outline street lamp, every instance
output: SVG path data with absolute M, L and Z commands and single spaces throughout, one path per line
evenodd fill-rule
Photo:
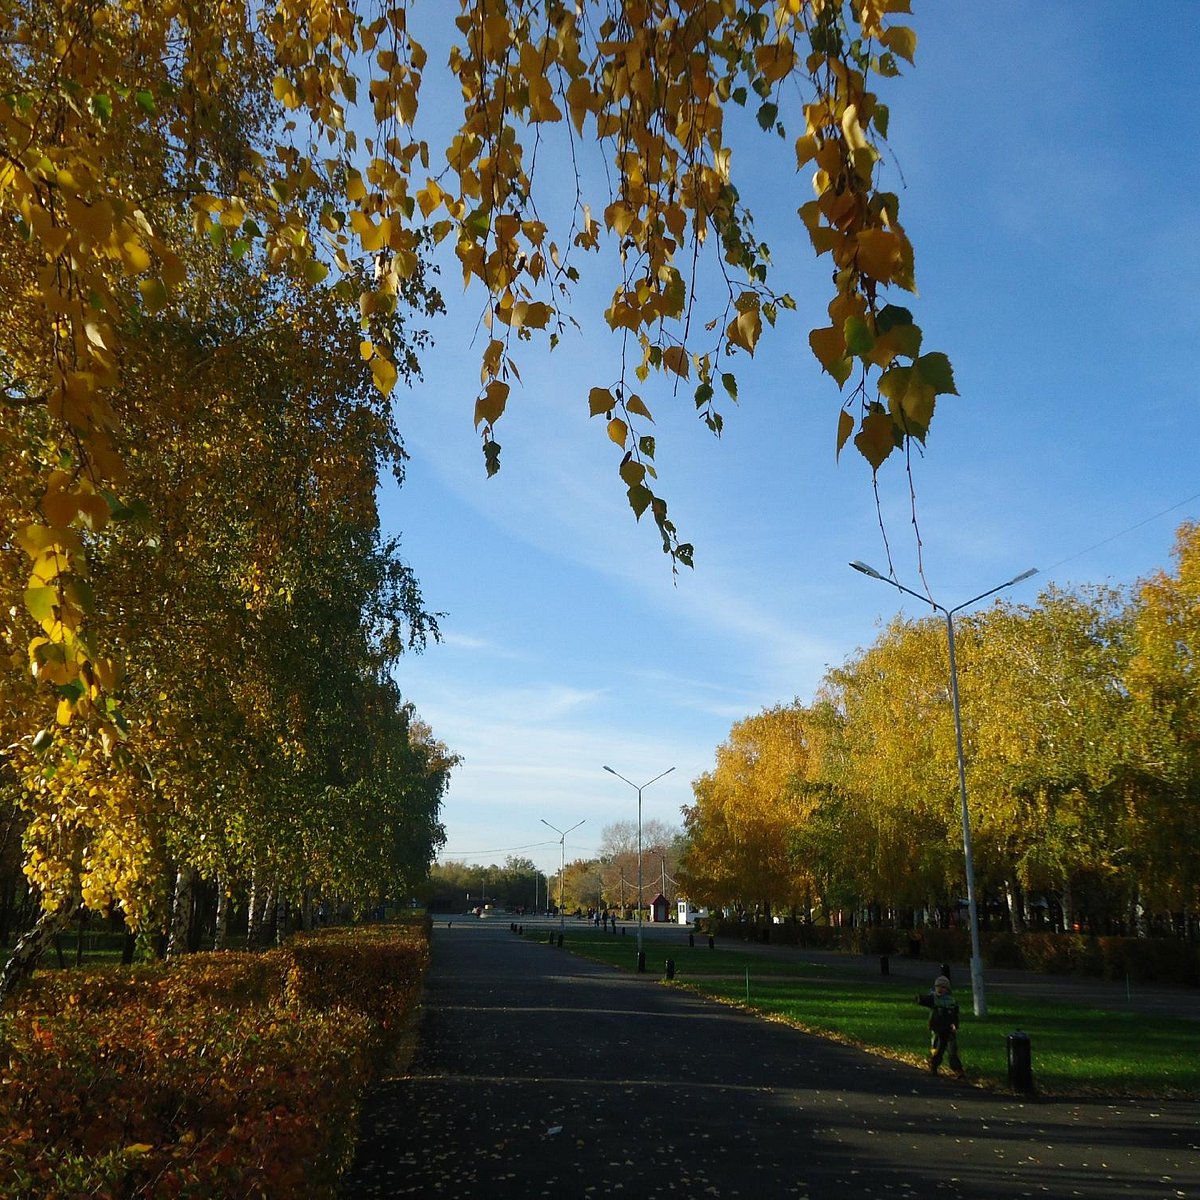
M 565 930 L 565 918 L 563 910 L 563 892 L 565 869 L 565 836 L 586 822 L 582 820 L 569 828 L 565 831 L 561 831 L 544 819 L 540 821 L 560 835 L 560 878 L 559 899 L 560 921 L 560 931 Z
M 955 731 L 962 828 L 971 943 L 971 974 L 974 1014 L 978 1017 L 986 1016 L 987 1010 L 984 988 L 976 891 L 957 675 L 953 615 L 978 601 L 1025 580 L 1036 574 L 1038 569 L 1031 568 L 1001 584 L 951 609 L 946 609 L 928 596 L 915 592 L 859 560 L 848 564 L 861 573 L 886 583 L 929 605 L 945 617 L 947 627 L 952 707 Z
M 640 786 L 633 783 L 607 765 L 602 768 L 637 790 L 638 800 L 638 869 L 637 892 L 638 919 L 637 938 L 637 951 L 640 959 L 643 945 L 642 938 L 642 890 L 643 886 L 642 869 L 642 790 L 671 772 L 676 768 L 672 767 Z

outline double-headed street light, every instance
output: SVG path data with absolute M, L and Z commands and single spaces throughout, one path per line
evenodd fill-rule
M 928 596 L 915 592 L 860 561 L 853 561 L 848 565 L 863 574 L 886 583 L 929 605 L 945 617 L 948 637 L 951 696 L 955 731 L 964 854 L 971 942 L 971 974 L 974 1015 L 984 1017 L 987 1011 L 984 987 L 976 892 L 957 676 L 953 615 L 976 602 L 1038 574 L 1036 568 L 1031 568 L 1003 583 L 951 609 L 946 609 Z
M 646 783 L 640 786 L 627 779 L 608 765 L 602 768 L 637 790 L 638 800 L 638 869 L 637 892 L 638 917 L 637 940 L 637 952 L 641 963 L 642 944 L 642 889 L 643 885 L 642 870 L 642 790 L 673 771 L 674 767 L 669 768 Z
M 544 819 L 540 822 L 546 825 L 559 835 L 560 845 L 560 882 L 559 893 L 560 931 L 565 930 L 565 917 L 563 909 L 563 893 L 565 870 L 565 836 L 586 822 L 582 820 L 569 828 L 565 831 L 561 831 Z

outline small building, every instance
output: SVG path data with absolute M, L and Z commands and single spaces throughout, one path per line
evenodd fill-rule
M 669 907 L 666 898 L 660 893 L 654 897 L 650 903 L 650 921 L 653 923 L 667 923 L 669 920 Z

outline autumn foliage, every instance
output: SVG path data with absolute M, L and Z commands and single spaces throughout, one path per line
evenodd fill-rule
M 1193 836 L 1200 782 L 1196 718 L 1200 696 L 1192 664 L 1200 641 L 1200 527 L 1188 523 L 1179 530 L 1174 571 L 1162 571 L 1132 588 L 1047 589 L 1034 605 L 1001 604 L 956 619 L 957 662 L 975 869 L 985 894 L 1004 908 L 1005 922 L 1019 934 L 1052 901 L 1057 926 L 1098 932 L 1184 931 L 1200 907 L 1200 856 Z M 954 913 L 964 892 L 962 829 L 945 623 L 936 618 L 892 621 L 869 646 L 827 673 L 814 703 L 781 706 L 738 721 L 716 753 L 715 767 L 695 781 L 683 872 L 691 899 L 748 913 L 785 909 L 827 922 L 841 914 L 910 922 L 914 913 Z M 1012 951 L 1033 964 L 1042 954 L 1038 942 L 1021 942 Z M 1133 955 L 1124 968 L 1133 976 L 1163 967 Z M 1105 949 L 1106 962 L 1124 961 L 1125 950 Z
M 418 927 L 385 926 L 298 937 L 288 947 L 257 956 L 229 952 L 190 957 L 169 967 L 46 973 L 22 991 L 18 1008 L 0 1017 L 0 1197 L 21 1198 L 210 1197 L 215 1200 L 262 1196 L 277 1200 L 332 1196 L 354 1142 L 359 1099 L 410 1009 L 427 960 L 427 933 Z
M 375 498 L 381 471 L 403 474 L 404 451 L 388 397 L 420 372 L 421 320 L 440 305 L 428 269 L 439 245 L 480 300 L 479 390 L 461 400 L 479 433 L 488 473 L 499 469 L 501 429 L 530 343 L 555 348 L 579 326 L 571 301 L 587 276 L 599 278 L 611 365 L 578 387 L 635 515 L 650 514 L 673 564 L 692 562 L 657 480 L 654 410 L 684 394 L 714 433 L 738 393 L 737 366 L 798 301 L 778 285 L 770 249 L 756 234 L 737 132 L 746 125 L 797 179 L 800 240 L 832 269 L 810 347 L 838 387 L 836 447 L 852 443 L 873 468 L 926 437 L 938 396 L 955 392 L 949 359 L 927 349 L 911 312 L 892 297 L 915 290 L 914 254 L 883 172 L 889 113 L 879 91 L 916 53 L 905 0 L 626 0 L 619 4 L 472 0 L 426 7 L 331 0 L 34 1 L 0 4 L 0 237 L 6 303 L 0 309 L 0 563 L 0 706 L 7 734 L 0 782 L 26 818 L 27 873 L 50 915 L 117 905 L 139 929 L 161 921 L 165 891 L 197 876 L 300 895 L 354 875 L 355 861 L 316 838 L 332 824 L 342 846 L 353 841 L 373 800 L 396 795 L 412 715 L 382 681 L 400 650 L 437 629 L 393 543 L 380 535 Z M 427 805 L 383 822 L 426 862 L 440 831 Z M 362 762 L 353 730 L 392 708 L 390 762 Z

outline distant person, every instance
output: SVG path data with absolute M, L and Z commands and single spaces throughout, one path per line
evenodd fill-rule
M 965 1074 L 958 1050 L 957 1035 L 960 1016 L 959 1007 L 952 994 L 949 977 L 940 974 L 934 981 L 933 989 L 930 993 L 916 996 L 916 1002 L 931 1010 L 928 1022 L 931 1038 L 929 1068 L 931 1073 L 937 1075 L 944 1056 L 948 1056 L 949 1065 L 956 1079 L 964 1080 Z

